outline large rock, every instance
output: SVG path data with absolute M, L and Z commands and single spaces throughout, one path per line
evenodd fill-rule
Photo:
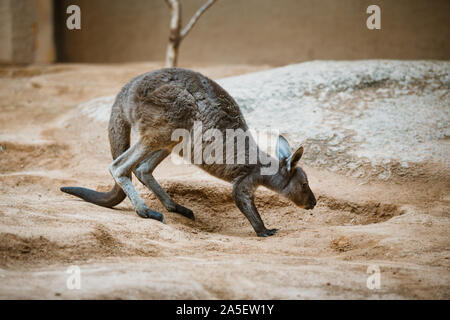
M 318 61 L 304 63 L 223 79 L 218 81 L 238 102 L 250 127 L 257 129 L 277 129 L 295 143 L 302 143 L 305 147 L 304 161 L 308 164 L 360 178 L 377 178 L 385 180 L 393 176 L 424 174 L 424 169 L 435 166 L 448 171 L 450 163 L 449 137 L 450 133 L 450 62 L 369 60 L 348 62 Z M 81 105 L 83 112 L 101 121 L 107 120 L 114 97 L 103 97 Z

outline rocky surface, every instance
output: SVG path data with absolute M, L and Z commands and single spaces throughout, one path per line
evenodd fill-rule
M 365 61 L 315 61 L 293 65 L 221 79 L 217 81 L 235 98 L 242 110 L 250 127 L 257 130 L 278 130 L 296 144 L 303 144 L 306 149 L 304 160 L 310 165 L 349 175 L 356 178 L 375 178 L 386 180 L 394 176 L 416 176 L 422 174 L 442 174 L 450 165 L 450 62 L 369 60 Z M 107 121 L 114 96 L 105 96 L 80 104 L 82 112 L 100 121 Z

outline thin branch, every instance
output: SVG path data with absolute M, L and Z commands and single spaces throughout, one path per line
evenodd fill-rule
M 182 39 L 187 35 L 203 13 L 217 1 L 218 0 L 208 0 L 203 6 L 199 8 L 199 9 L 194 15 L 186 26 L 182 31 L 180 35 L 181 40 Z

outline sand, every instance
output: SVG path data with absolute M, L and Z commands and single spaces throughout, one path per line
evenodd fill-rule
M 450 299 L 450 205 L 448 168 L 444 166 L 432 174 L 393 175 L 386 179 L 371 179 L 349 175 L 307 162 L 303 165 L 319 203 L 312 212 L 298 208 L 271 191 L 261 188 L 257 194 L 257 205 L 267 227 L 280 229 L 274 237 L 257 238 L 249 223 L 232 203 L 230 186 L 189 165 L 177 166 L 166 160 L 156 169 L 155 176 L 176 201 L 194 210 L 196 222 L 166 211 L 152 193 L 134 179 L 135 185 L 150 207 L 164 213 L 167 224 L 138 218 L 127 199 L 115 209 L 101 208 L 61 193 L 59 187 L 65 185 L 78 185 L 106 191 L 113 183 L 107 169 L 111 161 L 105 123 L 82 113 L 79 105 L 96 98 L 115 94 L 132 76 L 161 67 L 158 63 L 115 65 L 87 65 L 65 64 L 23 67 L 1 67 L 0 75 L 0 298 L 53 299 L 235 299 L 314 299 L 318 298 L 395 299 Z M 189 66 L 215 79 L 268 69 L 268 66 Z M 68 268 L 75 265 L 81 269 L 81 289 L 71 290 L 67 288 Z M 380 285 L 378 289 L 368 289 L 368 268 L 380 270 Z

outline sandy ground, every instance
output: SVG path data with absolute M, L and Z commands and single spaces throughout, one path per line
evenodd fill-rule
M 0 68 L 0 298 L 63 299 L 77 298 L 124 299 L 266 299 L 367 298 L 450 299 L 450 185 L 448 171 L 442 175 L 392 178 L 388 181 L 363 181 L 319 168 L 304 166 L 319 203 L 313 211 L 306 211 L 293 206 L 288 201 L 265 189 L 258 190 L 257 205 L 267 226 L 281 229 L 274 237 L 257 238 L 249 223 L 232 203 L 230 186 L 191 166 L 175 166 L 166 159 L 156 171 L 156 177 L 174 199 L 195 212 L 196 222 L 166 211 L 154 196 L 135 180 L 138 190 L 150 206 L 164 214 L 167 224 L 138 218 L 127 199 L 115 209 L 101 208 L 61 193 L 59 187 L 65 185 L 79 185 L 101 190 L 107 190 L 113 182 L 108 172 L 110 158 L 106 126 L 80 113 L 76 105 L 100 96 L 115 94 L 132 76 L 161 67 L 153 63 L 119 65 L 61 65 Z M 268 68 L 268 66 L 189 66 L 215 79 Z M 78 265 L 81 271 L 81 289 L 69 290 L 66 285 L 68 267 Z M 367 287 L 368 269 L 380 269 L 380 288 L 371 290 Z

